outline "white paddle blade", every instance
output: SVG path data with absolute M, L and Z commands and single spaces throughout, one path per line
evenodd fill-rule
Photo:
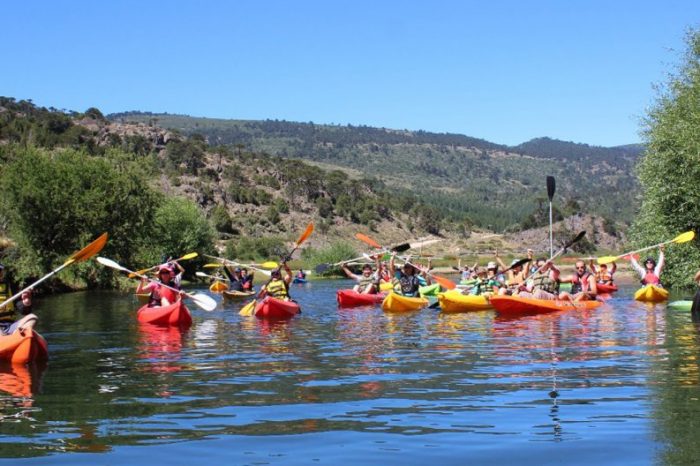
M 130 272 L 129 270 L 123 267 L 119 264 L 112 260 L 104 257 L 97 257 L 97 262 L 107 267 L 122 271 Z
M 195 293 L 197 294 L 188 295 L 199 307 L 208 312 L 213 311 L 217 307 L 217 303 L 214 299 L 207 295 L 199 293 Z

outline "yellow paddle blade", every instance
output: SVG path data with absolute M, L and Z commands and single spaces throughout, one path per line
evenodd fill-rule
M 108 233 L 105 232 L 92 242 L 88 245 L 79 251 L 70 256 L 64 265 L 81 262 L 86 260 L 93 256 L 102 250 L 106 243 L 108 238 Z
M 219 263 L 209 263 L 203 265 L 203 268 L 219 268 L 223 266 L 223 264 Z
M 192 259 L 198 257 L 198 253 L 196 252 L 191 252 L 193 253 L 189 253 L 183 256 L 178 259 L 176 259 L 176 261 L 187 260 Z
M 684 243 L 693 240 L 695 236 L 695 232 L 691 230 L 691 231 L 686 232 L 679 235 L 675 238 L 673 240 L 674 243 Z
M 239 315 L 244 316 L 252 316 L 256 305 L 256 300 L 252 300 L 251 302 L 242 307 L 240 311 L 239 310 Z
M 597 263 L 600 265 L 610 264 L 610 263 L 614 262 L 619 259 L 619 257 L 611 256 L 605 256 L 597 258 Z
M 261 263 L 263 264 L 259 264 L 260 267 L 266 269 L 274 269 L 280 266 L 279 265 L 277 262 L 272 261 L 269 261 L 265 262 Z

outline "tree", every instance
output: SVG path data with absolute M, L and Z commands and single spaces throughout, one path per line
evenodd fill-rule
M 690 30 L 686 38 L 687 48 L 681 65 L 676 74 L 670 76 L 668 83 L 659 89 L 659 96 L 644 121 L 644 137 L 647 149 L 637 168 L 639 179 L 643 192 L 641 212 L 632 226 L 630 236 L 635 246 L 640 247 L 656 244 L 674 237 L 679 233 L 690 230 L 700 231 L 700 190 L 697 185 L 700 175 L 700 133 L 698 129 L 700 117 L 700 31 Z M 668 285 L 690 285 L 697 265 L 700 261 L 700 244 L 696 241 L 680 246 L 667 247 L 667 264 L 661 280 Z

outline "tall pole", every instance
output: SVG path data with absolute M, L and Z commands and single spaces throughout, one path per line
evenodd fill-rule
M 552 202 L 555 191 L 555 178 L 552 176 L 547 176 L 546 181 L 547 185 L 547 189 L 549 201 L 549 225 L 550 253 L 550 257 L 554 256 L 553 255 L 553 223 Z

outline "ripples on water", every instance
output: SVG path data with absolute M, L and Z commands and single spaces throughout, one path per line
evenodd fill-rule
M 41 301 L 39 329 L 49 341 L 51 358 L 47 368 L 0 368 L 0 457 L 37 457 L 29 462 L 77 464 L 122 463 L 181 464 L 204 458 L 235 463 L 391 463 L 498 464 L 508 461 L 523 464 L 608 464 L 693 463 L 698 456 L 693 441 L 698 403 L 698 331 L 687 314 L 632 302 L 630 288 L 597 310 L 501 319 L 493 311 L 447 315 L 431 309 L 407 314 L 385 314 L 378 308 L 336 309 L 334 292 L 349 282 L 316 282 L 293 290 L 304 312 L 289 322 L 268 322 L 238 316 L 239 303 L 226 303 L 210 314 L 191 306 L 196 323 L 187 331 L 138 325 L 135 320 L 136 301 L 119 294 L 91 292 L 52 297 Z

